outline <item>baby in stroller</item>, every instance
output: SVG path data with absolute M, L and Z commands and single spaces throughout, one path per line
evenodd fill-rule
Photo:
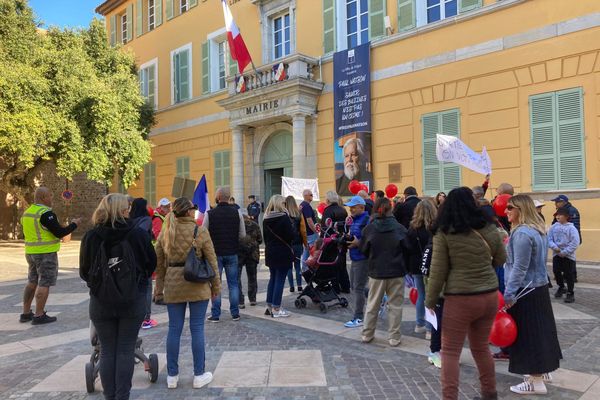
M 93 348 L 93 351 L 90 357 L 90 361 L 85 365 L 85 374 L 86 388 L 88 393 L 93 393 L 95 390 L 95 382 L 99 374 L 101 345 L 98 338 L 94 324 L 90 320 L 90 341 Z M 135 364 L 143 363 L 145 371 L 148 373 L 149 380 L 153 383 L 157 381 L 158 377 L 159 367 L 158 358 L 157 354 L 152 353 L 147 356 L 145 354 L 142 345 L 142 338 L 138 337 L 136 342 L 135 353 Z

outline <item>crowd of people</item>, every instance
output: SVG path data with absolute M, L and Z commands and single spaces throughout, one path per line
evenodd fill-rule
M 522 383 L 509 388 L 518 394 L 546 394 L 546 383 L 562 357 L 549 295 L 550 283 L 546 268 L 548 250 L 552 251 L 552 263 L 557 287 L 554 296 L 568 303 L 575 301 L 574 286 L 577 280 L 575 251 L 581 242 L 579 213 L 564 194 L 553 199 L 557 209 L 549 232 L 540 211 L 544 204 L 526 195 L 515 195 L 511 184 L 500 184 L 492 201 L 485 199 L 489 184 L 488 176 L 482 186 L 457 188 L 430 198 L 420 198 L 415 187 L 406 187 L 402 196 L 391 200 L 381 191 L 358 193 L 344 202 L 334 190 L 325 193 L 326 208 L 319 214 L 312 208 L 313 192 L 307 189 L 299 206 L 293 196 L 272 195 L 262 215 L 262 206 L 250 195 L 248 208 L 237 207 L 228 187 L 219 187 L 215 194 L 215 206 L 198 218 L 197 206 L 187 198 L 161 199 L 153 211 L 144 199 L 113 193 L 104 197 L 92 216 L 94 227 L 83 235 L 80 253 L 80 275 L 90 289 L 90 317 L 102 345 L 100 371 L 106 399 L 129 399 L 135 347 L 139 329 L 150 329 L 158 324 L 152 318 L 152 303 L 166 306 L 169 319 L 166 345 L 168 389 L 178 387 L 180 340 L 188 307 L 194 375 L 193 388 L 200 388 L 212 381 L 212 374 L 205 369 L 204 323 L 221 321 L 221 292 L 223 271 L 227 282 L 230 319 L 240 321 L 240 309 L 257 305 L 257 272 L 263 240 L 265 249 L 264 262 L 269 271 L 265 315 L 283 319 L 291 315 L 282 302 L 286 278 L 291 292 L 302 292 L 309 283 L 302 278 L 313 247 L 322 234 L 319 223 L 347 223 L 348 210 L 353 221 L 339 246 L 332 286 L 337 293 L 354 293 L 353 317 L 343 326 L 362 329 L 362 342 L 372 342 L 383 303 L 387 312 L 389 346 L 401 345 L 401 326 L 405 287 L 407 282 L 417 290 L 415 332 L 430 340 L 429 362 L 441 369 L 442 398 L 457 399 L 459 383 L 459 359 L 466 337 L 478 369 L 482 399 L 497 399 L 494 360 L 509 360 L 509 372 L 525 375 Z M 35 203 L 26 210 L 22 219 L 29 273 L 20 321 L 38 325 L 57 321 L 43 310 L 51 286 L 56 285 L 60 239 L 77 229 L 80 219 L 63 228 L 52 210 L 52 192 L 41 186 L 35 193 Z M 514 344 L 495 353 L 490 352 L 489 336 L 498 308 L 498 289 L 503 293 L 506 311 L 513 317 L 520 332 Z M 192 280 L 187 272 L 192 258 L 205 267 L 205 278 Z M 241 278 L 245 266 L 248 285 L 245 296 Z M 35 313 L 30 308 L 34 295 L 37 301 Z M 437 327 L 425 320 L 435 318 Z

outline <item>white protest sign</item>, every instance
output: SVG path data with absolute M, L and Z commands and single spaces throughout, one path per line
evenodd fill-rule
M 477 153 L 471 149 L 456 137 L 452 136 L 438 134 L 437 138 L 436 155 L 438 160 L 444 162 L 452 162 L 463 166 L 476 172 L 486 175 L 492 172 L 491 160 L 484 146 L 481 154 Z
M 281 192 L 284 197 L 286 197 L 290 195 L 299 200 L 303 200 L 303 191 L 307 189 L 311 190 L 313 194 L 313 201 L 320 201 L 319 194 L 318 183 L 318 179 L 306 179 L 287 177 L 282 177 L 282 187 Z

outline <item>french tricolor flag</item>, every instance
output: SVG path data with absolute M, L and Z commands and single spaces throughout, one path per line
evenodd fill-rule
M 232 59 L 236 60 L 238 64 L 238 69 L 240 74 L 244 72 L 245 67 L 252 62 L 250 54 L 245 44 L 238 28 L 232 16 L 230 9 L 225 0 L 222 0 L 222 2 L 228 41 Z

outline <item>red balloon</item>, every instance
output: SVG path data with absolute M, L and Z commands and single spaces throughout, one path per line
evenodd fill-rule
M 412 289 L 411 287 L 409 294 L 409 298 L 412 304 L 415 305 L 416 305 L 418 298 L 418 293 L 417 289 L 413 287 Z
M 388 184 L 385 188 L 385 193 L 388 198 L 392 198 L 396 196 L 398 192 L 398 187 L 394 184 Z
M 325 205 L 327 204 L 322 202 L 322 203 L 319 204 L 317 208 L 318 212 L 322 215 L 327 205 Z
M 489 342 L 498 347 L 507 347 L 513 344 L 517 337 L 517 327 L 515 321 L 509 314 L 504 311 L 499 311 L 496 316 L 490 333 Z
M 375 191 L 373 191 L 370 196 L 371 200 L 374 201 L 375 201 L 375 197 L 376 195 Z
M 501 194 L 495 198 L 492 205 L 495 212 L 498 217 L 502 217 L 506 216 L 506 208 L 508 204 L 509 199 L 512 197 L 510 194 Z
M 498 310 L 501 310 L 505 305 L 505 303 L 503 295 L 500 291 L 497 292 L 498 298 Z
M 368 194 L 368 186 L 366 184 L 362 184 L 360 185 L 360 189 L 359 191 L 361 191 L 361 190 L 367 192 Z
M 348 190 L 353 194 L 357 194 L 361 189 L 361 183 L 356 180 L 352 180 L 348 185 Z

